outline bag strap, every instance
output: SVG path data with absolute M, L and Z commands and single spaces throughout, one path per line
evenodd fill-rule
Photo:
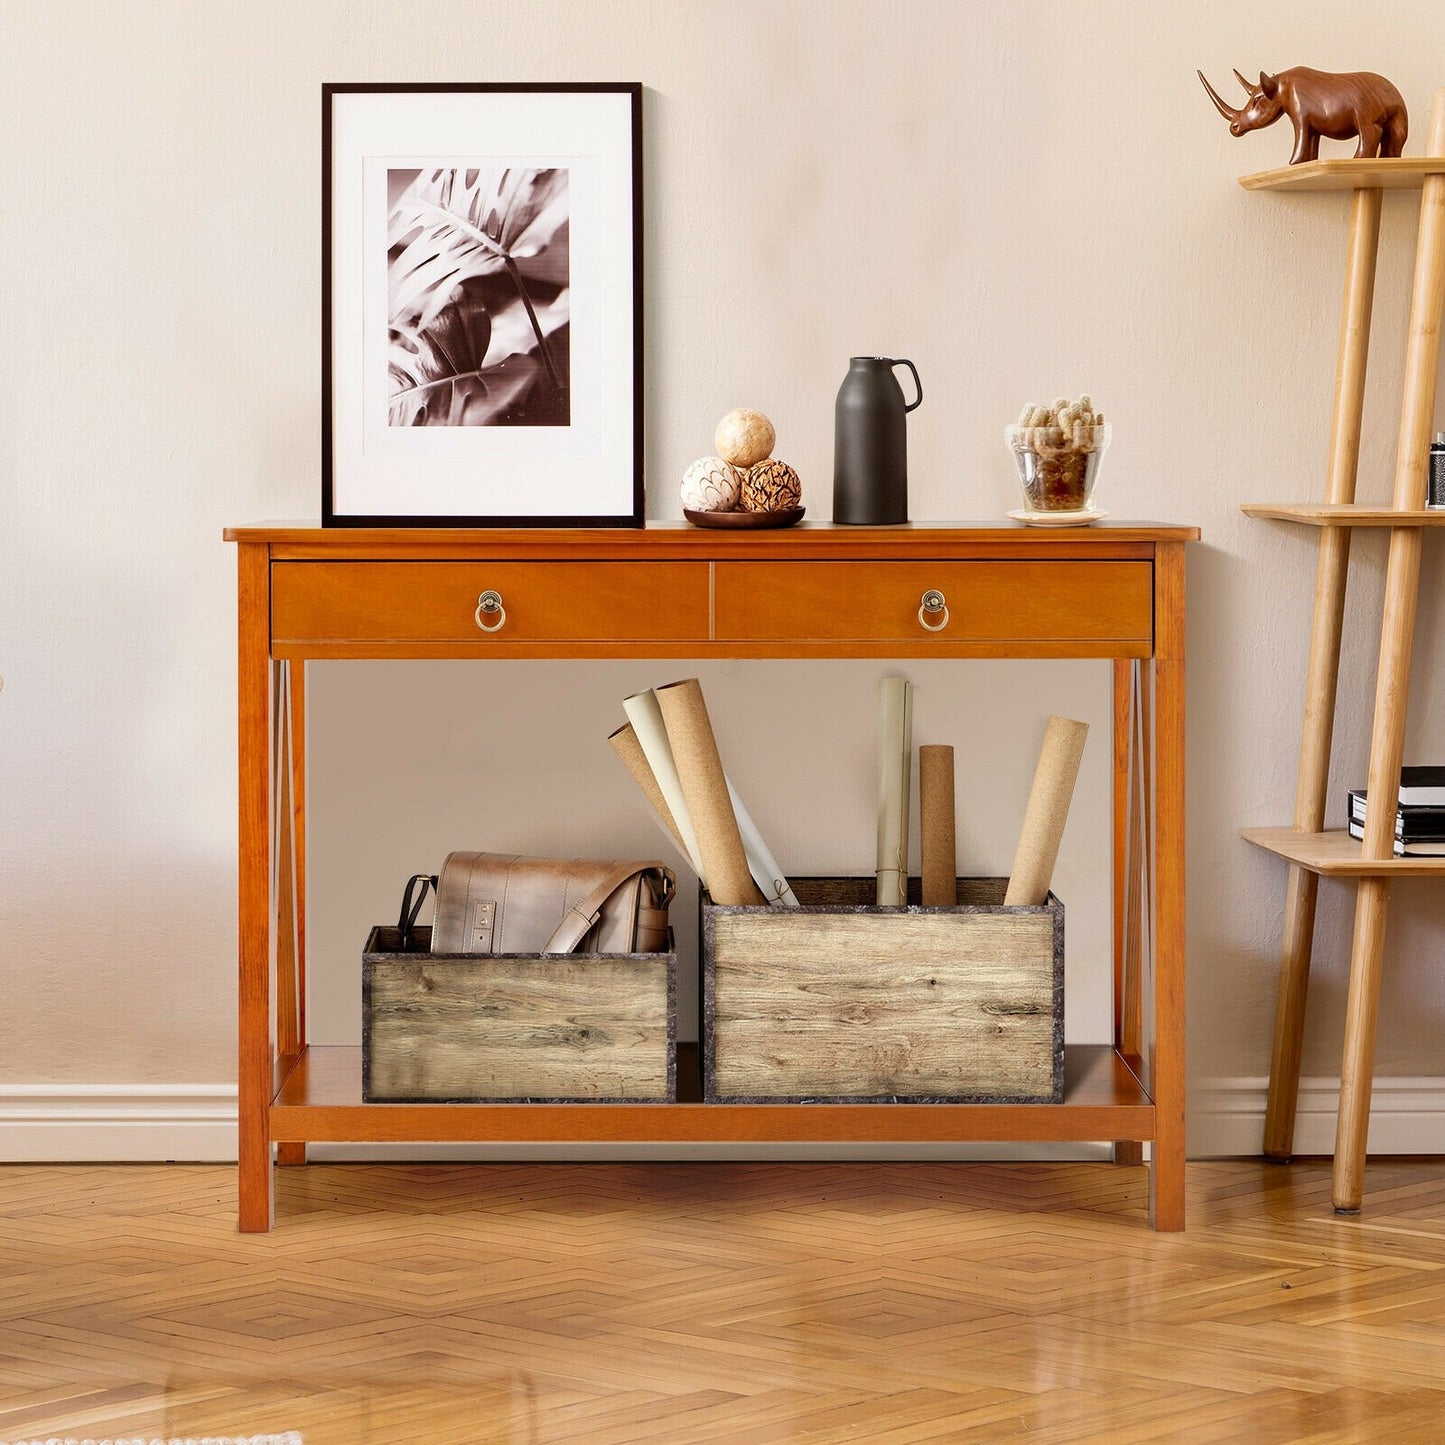
M 596 924 L 605 903 L 614 892 L 636 874 L 658 868 L 656 863 L 620 862 L 608 871 L 596 887 L 568 911 L 541 950 L 542 954 L 560 954 L 571 953 Z M 665 894 L 670 902 L 671 892 L 667 870 L 662 868 Z
M 410 949 L 413 928 L 426 898 L 428 889 L 436 890 L 438 879 L 436 875 L 419 874 L 411 877 L 406 884 L 398 924 L 401 951 Z M 422 884 L 418 892 L 417 884 Z

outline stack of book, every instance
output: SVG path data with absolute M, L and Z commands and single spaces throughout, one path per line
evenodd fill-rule
M 1398 806 L 1395 819 L 1393 852 L 1396 856 L 1445 855 L 1445 767 L 1413 766 L 1402 767 Z M 1351 789 L 1348 794 L 1348 826 L 1351 837 L 1363 838 L 1368 793 L 1363 789 Z

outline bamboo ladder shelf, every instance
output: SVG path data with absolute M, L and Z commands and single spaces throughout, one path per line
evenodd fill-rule
M 1333 1207 L 1339 1213 L 1358 1213 L 1362 1199 L 1382 960 L 1391 880 L 1403 876 L 1445 876 L 1445 857 L 1392 857 L 1423 533 L 1445 524 L 1445 512 L 1425 510 L 1427 460 L 1439 364 L 1442 305 L 1445 301 L 1445 92 L 1435 92 L 1425 156 L 1379 160 L 1323 160 L 1242 177 L 1246 189 L 1351 192 L 1343 305 L 1323 504 L 1245 504 L 1246 515 L 1319 528 L 1319 551 L 1293 826 L 1242 830 L 1244 839 L 1289 861 L 1275 1029 L 1263 1153 L 1282 1161 L 1292 1156 L 1306 1000 L 1319 876 L 1355 879 L 1357 891 L 1332 1188 Z M 1390 507 L 1358 505 L 1354 502 L 1383 190 L 1418 187 L 1422 193 L 1393 496 Z M 1323 826 L 1337 691 L 1342 625 L 1352 528 L 1388 527 L 1390 535 L 1367 785 L 1369 804 L 1363 842 Z

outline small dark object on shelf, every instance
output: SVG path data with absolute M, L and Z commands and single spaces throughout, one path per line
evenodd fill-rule
M 868 525 L 901 525 L 908 521 L 906 414 L 921 405 L 922 391 L 916 368 L 911 360 L 880 357 L 853 357 L 835 401 L 835 440 L 833 518 L 835 524 Z M 912 374 L 916 392 L 915 400 L 907 404 L 893 369 L 905 365 Z
M 1321 136 L 1337 140 L 1359 137 L 1355 158 L 1400 157 L 1409 131 L 1406 106 L 1398 89 L 1385 77 L 1369 72 L 1331 73 L 1298 66 L 1271 75 L 1261 71 L 1258 84 L 1249 83 L 1236 69 L 1233 73 L 1247 92 L 1246 105 L 1237 109 L 1229 106 L 1212 88 L 1202 72 L 1196 72 L 1220 114 L 1229 121 L 1231 134 L 1236 136 L 1271 125 L 1283 115 L 1289 116 L 1296 139 L 1289 165 L 1317 160 Z

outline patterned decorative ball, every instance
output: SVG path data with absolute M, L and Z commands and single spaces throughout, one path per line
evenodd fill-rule
M 688 510 L 705 512 L 738 511 L 744 477 L 740 470 L 717 456 L 707 456 L 698 459 L 688 467 L 682 478 L 680 489 L 682 504 Z
M 738 408 L 728 413 L 718 424 L 714 439 L 717 452 L 722 459 L 745 470 L 769 457 L 776 440 L 775 430 L 770 420 L 762 413 L 745 408 Z
M 742 490 L 742 510 L 753 512 L 778 512 L 798 507 L 801 503 L 801 484 L 798 474 L 790 465 L 776 458 L 769 458 L 750 468 L 744 479 Z

